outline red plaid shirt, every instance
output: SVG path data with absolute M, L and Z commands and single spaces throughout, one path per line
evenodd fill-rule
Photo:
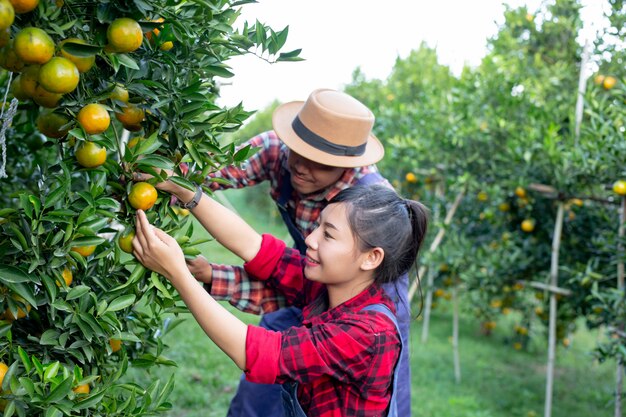
M 245 265 L 246 270 L 274 291 L 282 293 L 288 304 L 303 307 L 303 325 L 278 332 L 251 325 L 248 328 L 246 343 L 246 377 L 248 381 L 268 384 L 298 381 L 298 399 L 306 414 L 319 417 L 372 416 L 384 416 L 391 397 L 394 368 L 400 353 L 400 340 L 394 323 L 385 315 L 378 312 L 361 310 L 369 304 L 382 303 L 395 313 L 395 306 L 378 285 L 372 285 L 351 299 L 332 309 L 326 309 L 327 297 L 325 285 L 308 280 L 303 276 L 304 259 L 296 249 L 287 248 L 285 243 L 269 235 L 263 235 L 262 246 L 256 257 Z
M 262 148 L 240 167 L 229 166 L 209 176 L 228 180 L 233 185 L 226 185 L 210 181 L 206 184 L 213 190 L 253 186 L 265 181 L 270 183 L 270 194 L 274 201 L 278 200 L 287 168 L 288 149 L 273 130 L 256 136 L 244 144 Z M 249 279 L 244 269 L 236 266 L 212 264 L 212 281 L 210 292 L 214 298 L 228 301 L 239 310 L 250 313 L 259 314 L 275 311 L 285 305 L 283 297 L 267 290 L 263 284 Z M 306 238 L 317 226 L 317 219 L 330 200 L 342 190 L 355 184 L 360 178 L 369 173 L 378 171 L 375 165 L 347 169 L 340 179 L 333 185 L 316 194 L 302 196 L 294 190 L 289 203 L 295 214 L 295 225 Z

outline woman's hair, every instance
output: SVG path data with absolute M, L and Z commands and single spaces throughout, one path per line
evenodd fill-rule
M 382 284 L 395 281 L 402 275 L 408 272 L 416 261 L 419 250 L 426 234 L 428 214 L 425 206 L 418 202 L 402 198 L 393 190 L 382 185 L 371 185 L 367 186 L 356 186 L 342 190 L 330 203 L 346 203 L 346 211 L 349 224 L 361 251 L 365 251 L 378 247 L 384 250 L 384 259 L 374 272 L 375 282 Z

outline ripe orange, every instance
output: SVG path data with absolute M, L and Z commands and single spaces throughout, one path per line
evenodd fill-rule
M 626 180 L 617 180 L 613 185 L 612 190 L 617 194 L 622 196 L 626 195 Z
M 172 41 L 167 41 L 165 42 L 164 42 L 160 45 L 159 49 L 164 51 L 168 51 L 172 49 L 174 45 Z
M 72 43 L 83 44 L 87 44 L 87 42 L 81 39 L 77 38 L 69 38 L 59 43 L 60 49 L 61 56 L 69 60 L 75 64 L 79 72 L 82 73 L 89 71 L 95 63 L 95 55 L 85 57 L 81 56 L 73 55 L 63 49 L 63 45 L 68 42 Z
M 77 114 L 77 120 L 87 134 L 99 134 L 107 130 L 110 124 L 110 116 L 107 110 L 102 104 L 92 103 L 83 107 Z
M 10 37 L 10 28 L 6 28 L 8 29 L 0 29 L 0 47 L 3 47 L 9 44 L 11 38 Z
M 128 129 L 128 127 L 138 126 L 144 119 L 145 115 L 144 110 L 132 104 L 128 104 L 127 106 L 123 108 L 121 113 L 116 113 L 116 117 L 123 125 L 126 129 L 133 131 L 133 129 Z
M 85 394 L 85 395 L 90 393 L 90 386 L 87 384 L 83 384 L 75 387 L 72 391 L 77 394 Z
M 97 167 L 103 164 L 106 160 L 106 148 L 102 147 L 95 143 L 90 141 L 85 141 L 80 144 L 75 152 L 75 156 L 79 164 L 84 167 L 88 168 L 92 168 Z
M 526 219 L 522 221 L 521 226 L 522 231 L 529 233 L 533 231 L 535 227 L 535 223 L 534 220 L 530 219 Z
M 61 57 L 55 57 L 41 67 L 39 74 L 39 82 L 43 88 L 52 93 L 66 94 L 74 90 L 78 85 L 80 78 L 79 72 L 75 64 L 67 58 Z
M 83 256 L 83 257 L 87 257 L 91 255 L 95 252 L 96 247 L 97 246 L 93 245 L 91 246 L 87 246 L 71 247 L 71 249 L 70 250 L 75 252 Z
M 132 253 L 133 251 L 132 241 L 135 236 L 135 230 L 131 230 L 126 233 L 121 233 L 118 239 L 118 244 L 121 250 L 127 253 Z
M 53 93 L 46 90 L 40 85 L 38 85 L 35 91 L 35 95 L 31 98 L 39 105 L 46 108 L 54 108 L 58 106 L 58 104 L 62 97 L 62 94 Z
M 3 362 L 0 362 L 0 390 L 6 374 L 8 370 L 8 366 Z
M 113 353 L 114 353 L 120 350 L 122 345 L 122 341 L 118 339 L 110 339 L 109 342 L 109 344 Z
M 35 9 L 39 3 L 39 0 L 10 0 L 15 12 L 16 13 L 20 14 L 29 12 Z
M 605 76 L 601 74 L 597 74 L 594 78 L 594 84 L 599 86 L 602 85 L 605 78 Z
M 414 173 L 410 172 L 408 172 L 405 176 L 405 178 L 406 182 L 410 183 L 414 183 L 413 184 L 418 182 L 418 178 L 417 177 Z
M 5 311 L 3 315 L 4 318 L 9 321 L 12 321 L 23 318 L 31 311 L 31 306 L 25 302 L 23 298 L 17 295 L 13 295 L 13 299 L 26 306 L 26 311 L 23 310 L 22 307 L 18 307 L 16 314 L 8 307 Z
M 515 195 L 520 198 L 526 198 L 526 191 L 523 187 L 519 186 L 515 188 Z
M 111 23 L 107 30 L 107 38 L 114 51 L 120 53 L 125 53 L 134 51 L 140 47 L 143 39 L 143 34 L 140 25 L 135 20 L 128 18 L 118 18 Z
M 63 279 L 65 283 L 68 288 L 73 281 L 73 276 L 72 272 L 69 268 L 65 267 L 61 274 Z M 60 281 L 56 280 L 56 285 L 60 287 L 62 285 Z
M 0 29 L 4 30 L 8 28 L 13 24 L 15 16 L 15 12 L 14 8 L 8 0 L 0 0 Z
M 65 136 L 69 130 L 70 127 L 62 128 L 70 122 L 69 118 L 62 114 L 48 111 L 39 114 L 36 123 L 40 132 L 48 137 L 57 139 Z
M 146 33 L 145 35 L 148 40 L 152 40 L 153 35 L 156 36 L 158 36 L 160 32 L 161 31 L 157 28 L 154 28 L 153 30 Z M 160 17 L 160 18 L 153 20 L 150 21 L 155 22 L 159 23 L 164 22 L 164 18 Z
M 0 66 L 12 72 L 21 72 L 25 66 L 25 64 L 18 56 L 15 51 L 14 45 L 16 44 L 12 39 L 7 45 L 0 50 Z
M 615 77 L 611 76 L 606 76 L 603 80 L 602 85 L 605 90 L 609 90 L 613 88 L 616 85 L 617 81 Z
M 502 202 L 504 203 L 500 203 L 498 207 L 500 211 L 505 212 L 511 211 L 510 210 L 510 204 L 507 202 Z
M 30 65 L 25 68 L 20 76 L 21 91 L 29 97 L 33 97 L 39 84 L 38 79 L 41 66 L 37 65 Z
M 128 103 L 129 99 L 129 92 L 122 86 L 118 84 L 116 84 L 109 97 L 112 100 L 117 100 L 126 103 Z
M 478 201 L 484 202 L 488 200 L 489 198 L 488 194 L 486 192 L 482 191 L 478 193 L 477 196 Z
M 158 196 L 157 192 L 154 186 L 146 182 L 136 182 L 131 188 L 128 198 L 128 200 L 131 206 L 136 209 L 147 210 L 151 208 L 155 203 Z
M 10 87 L 10 91 L 16 99 L 20 100 L 21 101 L 26 100 L 30 98 L 26 93 L 24 93 L 21 87 L 21 74 L 20 74 L 13 80 Z
M 51 37 L 44 30 L 34 27 L 27 27 L 18 32 L 14 40 L 14 50 L 18 57 L 26 64 L 45 64 L 53 57 L 55 49 L 55 45 Z

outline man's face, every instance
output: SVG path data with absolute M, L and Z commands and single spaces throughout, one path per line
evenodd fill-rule
M 345 172 L 345 168 L 335 167 L 324 165 L 310 160 L 290 150 L 288 160 L 288 166 L 291 176 L 291 182 L 294 189 L 301 194 L 308 194 L 320 191 L 336 183 Z

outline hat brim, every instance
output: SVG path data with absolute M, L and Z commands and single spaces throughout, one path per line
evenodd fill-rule
M 273 113 L 272 119 L 273 127 L 278 136 L 285 144 L 289 149 L 306 158 L 313 161 L 324 165 L 336 167 L 349 168 L 365 166 L 373 164 L 382 159 L 384 155 L 384 149 L 381 142 L 372 134 L 368 138 L 365 151 L 362 155 L 356 156 L 337 156 L 320 150 L 303 141 L 294 131 L 292 127 L 292 122 L 304 105 L 304 101 L 295 101 L 280 105 Z

